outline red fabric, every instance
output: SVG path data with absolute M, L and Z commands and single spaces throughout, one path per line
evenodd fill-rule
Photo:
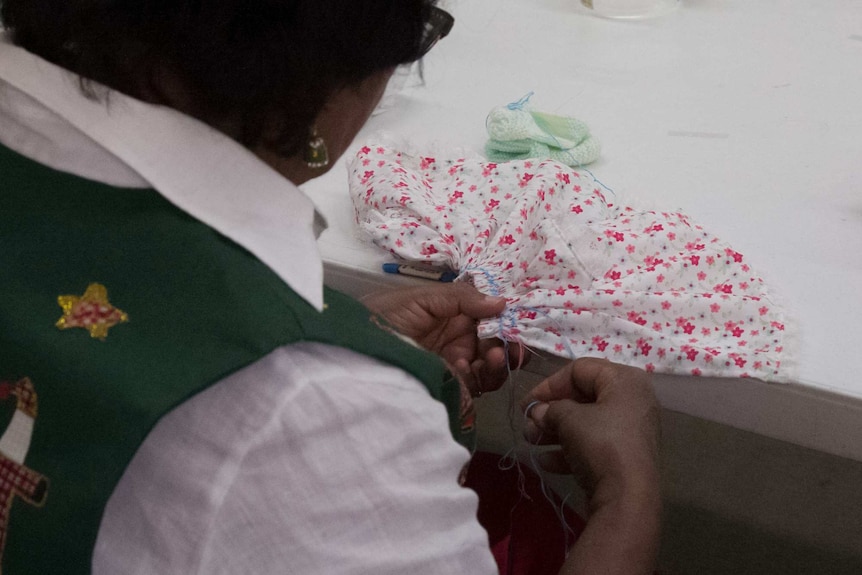
M 566 507 L 564 511 L 566 523 L 574 534 L 564 527 L 555 509 L 542 492 L 541 482 L 538 476 L 525 465 L 520 465 L 524 478 L 523 485 L 519 488 L 519 472 L 517 467 L 501 470 L 501 456 L 487 453 L 477 453 L 470 462 L 465 485 L 476 491 L 479 496 L 478 520 L 488 532 L 489 541 L 501 575 L 546 575 L 557 574 L 563 563 L 568 545 L 572 545 L 586 525 L 583 520 Z M 556 509 L 560 509 L 560 500 L 555 497 Z

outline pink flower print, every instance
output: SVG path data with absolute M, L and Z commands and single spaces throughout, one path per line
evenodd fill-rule
M 664 348 L 658 348 L 657 353 L 658 357 L 661 358 L 665 358 L 666 356 L 667 350 Z
M 636 249 L 634 245 L 635 244 L 628 244 L 626 247 L 626 252 L 630 254 L 634 253 Z
M 430 244 L 428 245 L 423 245 L 420 252 L 422 255 L 429 256 L 438 253 L 438 251 L 434 245 Z
M 383 154 L 385 153 L 385 149 L 382 147 L 377 147 L 376 150 L 375 150 L 377 154 Z
M 564 351 L 564 345 L 561 343 L 556 343 L 554 347 L 556 352 L 558 352 L 559 353 Z
M 655 370 L 655 365 L 652 363 L 647 363 L 644 367 L 645 371 L 647 371 L 649 373 L 653 373 Z
M 545 192 L 543 188 L 539 188 L 541 189 L 537 190 L 537 197 L 541 200 L 539 201 L 544 201 L 545 199 Z
M 534 178 L 533 174 L 525 173 L 520 179 L 518 184 L 520 188 L 525 188 L 530 180 Z M 540 198 L 544 201 L 544 192 L 540 191 Z
M 689 335 L 693 333 L 696 326 L 693 324 L 689 322 L 687 322 L 682 328 L 684 333 Z
M 533 164 L 531 161 L 525 161 L 524 164 L 524 168 L 528 169 L 532 168 Z
M 454 244 L 455 240 L 454 236 L 445 234 L 441 236 L 445 244 Z
M 729 282 L 725 284 L 719 284 L 714 287 L 714 291 L 717 293 L 732 294 L 732 286 Z
M 476 191 L 477 190 L 477 186 L 475 185 L 470 185 L 468 189 L 468 191 L 472 193 Z
M 700 261 L 700 256 L 696 255 L 691 255 L 689 258 L 690 263 L 694 266 L 698 266 Z
M 581 214 L 583 212 L 583 208 L 579 205 L 576 205 L 571 208 L 571 211 L 577 214 Z
M 557 180 L 566 184 L 570 184 L 570 179 L 569 174 L 562 172 L 557 172 L 556 176 Z
M 656 278 L 657 283 L 663 283 L 665 278 L 662 274 L 659 274 Z
M 457 173 L 459 171 L 460 167 L 461 166 L 455 165 L 454 165 L 449 168 L 448 173 L 449 175 L 453 175 Z
M 668 240 L 670 241 L 674 241 L 676 238 L 676 234 L 673 232 L 668 232 L 667 235 Z
M 649 255 L 644 258 L 644 263 L 647 267 L 647 271 L 655 271 L 655 267 L 659 265 L 664 263 L 664 259 L 659 259 L 652 255 Z
M 518 313 L 519 319 L 527 319 L 534 320 L 538 314 L 534 311 L 521 309 Z
M 759 308 L 759 315 L 762 316 L 766 315 L 769 311 L 769 308 L 765 306 Z
M 555 289 L 556 296 L 557 295 L 561 296 L 565 295 L 566 291 L 566 289 L 562 287 L 559 287 Z
M 721 306 L 717 303 L 712 303 L 710 306 L 710 311 L 713 313 L 719 313 Z
M 643 338 L 639 338 L 636 343 L 640 353 L 644 356 L 648 356 L 650 351 L 652 350 L 652 346 Z
M 734 362 L 737 367 L 741 368 L 745 366 L 747 362 L 743 357 L 737 355 L 737 356 L 733 358 Z M 730 354 L 733 355 L 735 354 Z
M 603 352 L 605 351 L 609 344 L 608 342 L 599 336 L 594 336 L 591 341 L 598 351 Z
M 700 369 L 696 367 L 690 371 L 691 375 L 696 376 L 700 376 L 702 373 Z
M 363 155 L 367 155 L 371 150 L 368 146 L 363 146 L 360 150 L 360 154 Z
M 614 353 L 618 354 L 622 353 L 623 350 L 623 346 L 620 344 L 615 344 L 613 348 Z
M 368 182 L 370 178 L 374 176 L 374 172 L 373 170 L 369 170 L 364 172 L 361 182 L 362 185 L 364 185 Z
M 661 304 L 662 309 L 665 310 L 669 310 L 672 306 L 672 304 L 668 301 L 663 301 Z
M 749 284 L 746 282 L 742 282 L 738 284 L 738 286 L 741 291 L 747 291 L 749 287 Z
M 613 281 L 619 280 L 621 276 L 621 272 L 620 272 L 616 270 L 609 270 L 605 275 L 604 277 Z
M 361 161 L 363 166 L 367 166 L 371 163 L 370 159 L 366 158 Z
M 784 331 L 785 327 L 782 323 L 776 321 L 772 321 L 771 324 L 772 327 L 780 331 Z
M 399 238 L 400 239 L 396 239 L 395 245 L 400 248 L 404 246 L 404 242 Z
M 533 241 L 537 241 L 538 239 L 538 235 L 536 231 L 534 229 L 529 235 L 529 239 Z
M 448 201 L 449 205 L 455 204 L 457 201 L 463 197 L 463 192 L 456 190 L 449 196 L 449 200 Z
M 699 351 L 689 346 L 682 346 L 681 350 L 686 354 L 686 358 L 690 361 L 695 361 Z
M 448 231 L 452 229 L 453 225 L 451 222 L 448 221 L 444 224 L 444 228 Z
M 488 214 L 492 212 L 498 207 L 500 203 L 498 200 L 492 199 L 488 202 L 488 203 L 484 211 L 487 215 Z
M 738 263 L 742 262 L 743 258 L 742 254 L 733 250 L 729 248 L 728 248 L 724 251 L 727 256 L 732 258 L 734 262 Z
M 711 335 L 711 330 L 707 327 L 705 327 L 701 329 L 701 332 L 704 337 L 707 337 Z
M 484 165 L 482 173 L 482 176 L 487 178 L 491 175 L 493 171 L 497 168 L 497 164 L 493 163 L 489 163 Z
M 707 277 L 707 275 L 705 272 L 701 271 L 699 273 L 698 271 L 697 277 L 699 281 L 705 281 Z
M 640 313 L 633 311 L 629 311 L 627 315 L 628 320 L 639 325 L 646 325 L 647 320 L 642 317 Z
M 715 258 L 711 255 L 706 257 L 706 263 L 711 266 L 712 265 L 715 263 Z
M 623 306 L 623 302 L 621 300 L 618 299 L 611 302 L 614 307 L 619 307 Z
M 509 234 L 499 239 L 501 240 L 499 240 L 498 244 L 502 246 L 510 245 L 514 244 L 516 240 L 515 239 L 512 234 Z
M 496 185 L 492 185 L 489 190 L 490 194 L 497 194 L 499 191 L 499 187 Z

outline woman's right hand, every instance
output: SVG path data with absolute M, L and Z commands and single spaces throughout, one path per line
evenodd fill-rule
M 538 384 L 522 401 L 522 407 L 527 410 L 526 436 L 535 443 L 560 445 L 561 451 L 543 455 L 549 467 L 565 467 L 572 473 L 585 479 L 590 498 L 590 515 L 586 528 L 570 554 L 563 573 L 651 573 L 658 546 L 661 508 L 658 455 L 659 445 L 659 411 L 647 372 L 596 358 L 581 358 Z

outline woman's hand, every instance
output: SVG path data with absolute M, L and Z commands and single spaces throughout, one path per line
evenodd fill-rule
M 506 299 L 486 296 L 467 283 L 456 282 L 449 284 L 435 284 L 377 292 L 362 299 L 363 303 L 382 319 L 382 324 L 412 339 L 424 348 L 441 356 L 474 396 L 498 389 L 508 377 L 508 365 L 517 364 L 521 349 L 518 344 L 509 344 L 509 358 L 501 340 L 492 339 L 479 340 L 477 336 L 477 320 L 498 316 L 505 307 Z
M 658 545 L 661 506 L 658 457 L 659 441 L 659 410 L 651 388 L 649 376 L 641 370 L 594 358 L 582 358 L 538 384 L 521 403 L 527 411 L 526 435 L 532 442 L 560 444 L 561 450 L 544 459 L 547 466 L 558 470 L 563 467 L 584 479 L 590 496 L 590 515 L 587 526 L 568 559 L 563 573 L 651 573 Z

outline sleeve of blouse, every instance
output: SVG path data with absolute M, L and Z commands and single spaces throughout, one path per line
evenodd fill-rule
M 335 575 L 498 573 L 486 535 L 476 518 L 478 501 L 474 491 L 458 486 L 458 474 L 470 455 L 449 436 L 446 411 L 415 379 L 401 371 L 345 349 L 306 343 L 283 347 L 191 399 L 163 418 L 140 448 L 108 503 L 94 553 L 93 573 L 227 574 L 324 573 Z
M 476 520 L 477 496 L 457 484 L 458 473 L 469 457 L 466 451 L 450 438 L 444 406 L 431 399 L 423 387 L 405 373 L 349 351 L 315 344 L 293 347 L 291 353 L 272 357 L 272 374 L 288 374 L 292 382 L 300 382 L 295 393 L 284 396 L 247 451 L 213 520 L 202 556 L 201 573 L 248 573 L 415 574 L 496 573 L 496 567 L 488 548 L 487 535 Z

